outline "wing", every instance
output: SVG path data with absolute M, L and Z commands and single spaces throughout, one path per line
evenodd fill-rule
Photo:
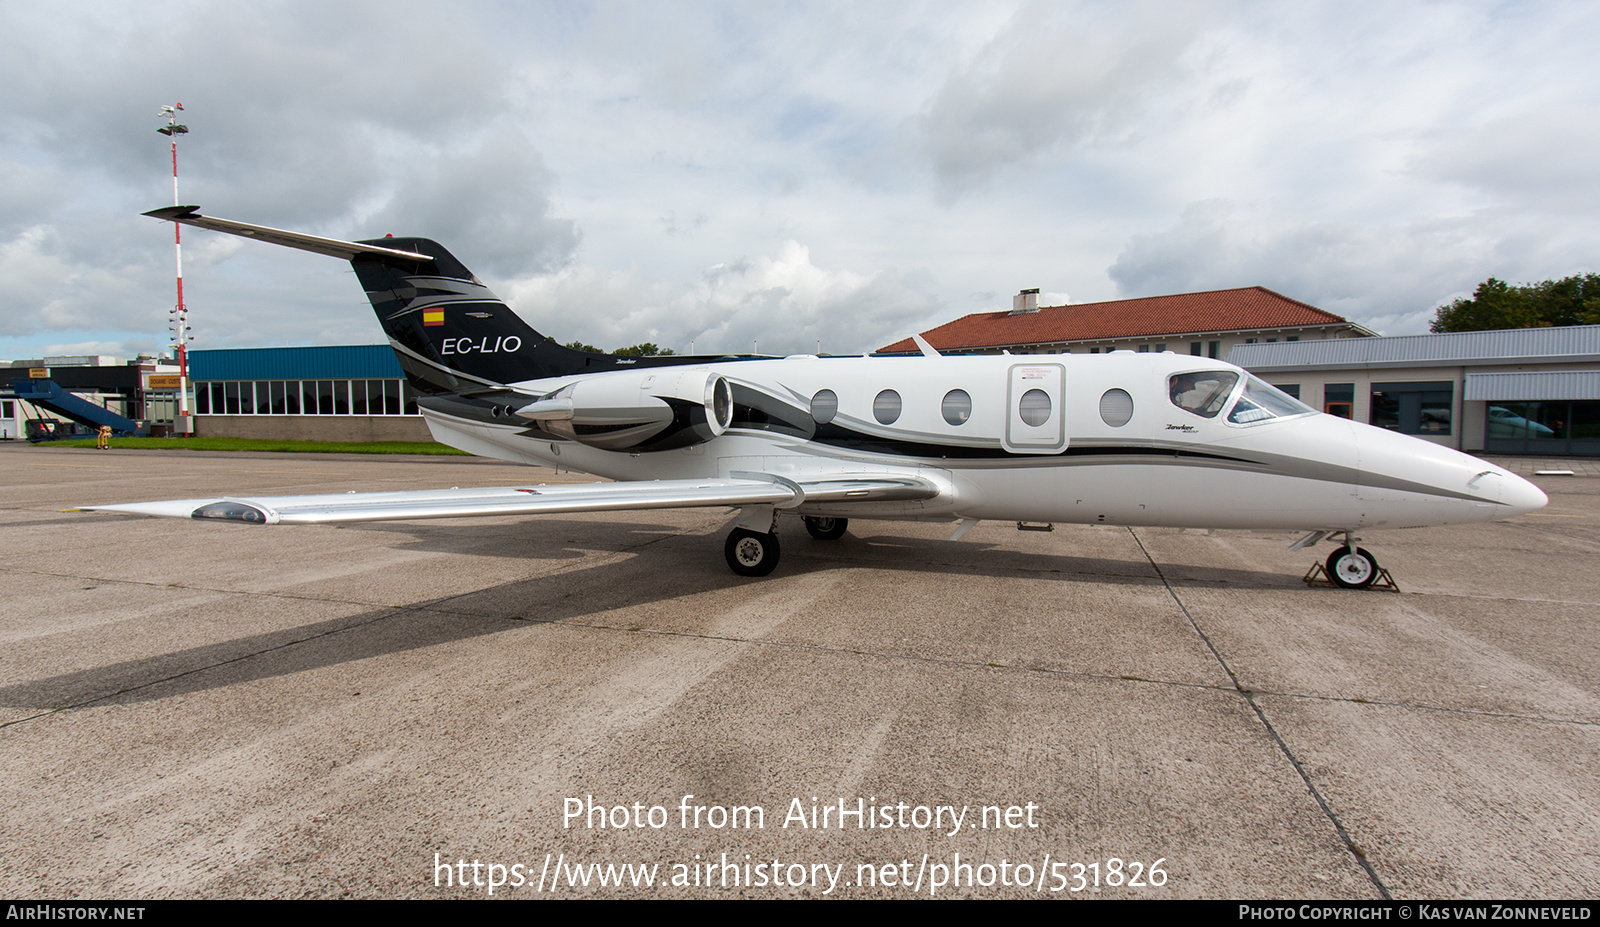
M 807 502 L 856 502 L 920 500 L 938 496 L 938 486 L 920 477 L 878 476 L 796 482 L 772 475 L 736 473 L 728 479 L 648 481 L 491 488 L 285 496 L 218 497 L 79 507 L 71 511 L 109 512 L 236 521 L 259 524 L 315 524 L 453 517 L 519 515 L 698 507 L 771 505 L 779 509 L 795 508 Z

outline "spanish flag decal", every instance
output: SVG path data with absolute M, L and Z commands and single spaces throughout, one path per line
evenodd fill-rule
M 442 326 L 444 323 L 444 310 L 441 308 L 437 309 L 427 309 L 423 310 L 423 326 Z

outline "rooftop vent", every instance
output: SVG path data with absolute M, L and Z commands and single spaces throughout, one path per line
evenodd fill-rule
M 1016 315 L 1034 313 L 1039 310 L 1039 298 L 1040 288 L 1023 289 L 1013 297 L 1013 307 L 1008 315 Z

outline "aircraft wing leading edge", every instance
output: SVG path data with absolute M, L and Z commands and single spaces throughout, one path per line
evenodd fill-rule
M 756 475 L 746 479 L 674 480 L 490 488 L 284 496 L 232 496 L 79 507 L 74 510 L 227 520 L 261 524 L 320 524 L 431 518 L 544 514 L 699 507 L 771 505 L 779 509 L 794 508 L 806 502 L 906 501 L 933 498 L 940 491 L 932 482 L 916 477 L 865 476 L 797 483 L 782 478 Z

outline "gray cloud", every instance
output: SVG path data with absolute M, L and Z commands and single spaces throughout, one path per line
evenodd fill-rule
M 807 247 L 790 240 L 771 255 L 738 258 L 705 268 L 689 287 L 647 283 L 630 274 L 577 270 L 518 283 L 509 291 L 512 305 L 535 327 L 562 342 L 577 339 L 609 348 L 648 339 L 683 353 L 693 347 L 698 353 L 749 352 L 754 343 L 762 353 L 811 353 L 817 350 L 839 354 L 862 353 L 926 327 L 952 310 L 940 297 L 937 281 L 925 271 L 902 272 L 889 267 L 868 275 L 816 266 Z
M 0 59 L 0 271 L 8 274 L 0 351 L 28 357 L 45 344 L 131 343 L 160 335 L 172 296 L 170 228 L 137 215 L 170 200 L 167 148 L 155 131 L 159 104 L 183 100 L 193 133 L 182 142 L 184 198 L 217 215 L 342 237 L 416 233 L 438 239 L 554 334 L 611 346 L 644 340 L 709 349 L 815 350 L 862 350 L 1007 299 L 1024 285 L 1070 290 L 1075 298 L 1260 283 L 1394 331 L 1420 330 L 1433 305 L 1491 275 L 1525 281 L 1597 268 L 1593 107 L 1600 87 L 1589 46 L 1600 12 L 1580 1 L 1491 7 L 1374 2 L 1265 6 L 1219 0 L 1199 6 L 973 3 L 817 6 L 560 2 L 442 7 L 409 2 L 267 2 L 254 5 L 0 4 L 9 52 Z M 203 346 L 380 341 L 381 335 L 346 265 L 198 231 L 185 237 L 186 280 Z
M 398 172 L 386 206 L 362 225 L 385 232 L 403 229 L 437 239 L 477 272 L 507 277 L 553 272 L 571 263 L 580 238 L 574 221 L 549 217 L 554 177 L 526 135 L 508 128 L 487 134 L 470 148 L 444 151 Z
M 1381 225 L 1329 220 L 1286 224 L 1222 200 L 1191 204 L 1170 229 L 1133 236 L 1107 272 L 1125 296 L 1150 295 L 1260 285 L 1371 326 L 1389 335 L 1424 332 L 1437 306 L 1508 264 L 1560 268 L 1566 256 L 1550 242 L 1521 238 L 1491 213 Z
M 142 261 L 115 258 L 126 249 L 112 248 L 99 262 L 82 263 L 64 242 L 97 237 L 105 228 L 81 216 L 59 228 L 42 224 L 25 228 L 0 244 L 0 279 L 6 280 L 5 311 L 0 313 L 0 335 L 19 336 L 54 331 L 129 331 L 165 329 L 165 313 L 175 299 L 169 239 L 165 271 Z M 114 225 L 117 232 L 131 232 L 135 223 L 128 217 Z
M 550 216 L 554 177 L 524 128 L 516 73 L 493 38 L 469 17 L 440 17 L 438 7 L 400 3 L 320 4 L 298 2 L 168 8 L 76 18 L 7 6 L 0 18 L 18 40 L 0 66 L 8 91 L 0 133 L 0 160 L 13 180 L 0 195 L 0 253 L 17 284 L 1 334 L 75 330 L 163 331 L 172 287 L 170 231 L 136 213 L 171 202 L 168 144 L 157 132 L 159 105 L 182 100 L 191 133 L 179 141 L 183 199 L 219 216 L 340 236 L 408 231 L 440 238 L 490 275 L 548 272 L 571 261 L 579 241 L 575 223 Z M 194 302 L 212 297 L 197 318 L 201 344 L 373 338 L 366 324 L 328 324 L 328 301 L 339 302 L 321 288 L 267 271 L 277 260 L 203 232 L 191 232 L 185 249 Z M 207 282 L 244 284 L 207 293 Z
M 1134 8 L 1128 15 L 1102 7 L 1033 4 L 1023 9 L 964 66 L 950 75 L 920 113 L 917 124 L 942 189 L 954 194 L 978 185 L 1011 166 L 1046 158 L 1062 150 L 1115 136 L 1137 124 L 1145 98 L 1169 86 L 1183 73 L 1178 60 L 1195 36 L 1193 12 Z
M 1489 121 L 1481 126 L 1452 131 L 1420 150 L 1410 166 L 1417 175 L 1462 184 L 1493 199 L 1497 204 L 1513 203 L 1558 213 L 1592 214 L 1600 196 L 1600 123 L 1567 107 L 1539 109 Z

